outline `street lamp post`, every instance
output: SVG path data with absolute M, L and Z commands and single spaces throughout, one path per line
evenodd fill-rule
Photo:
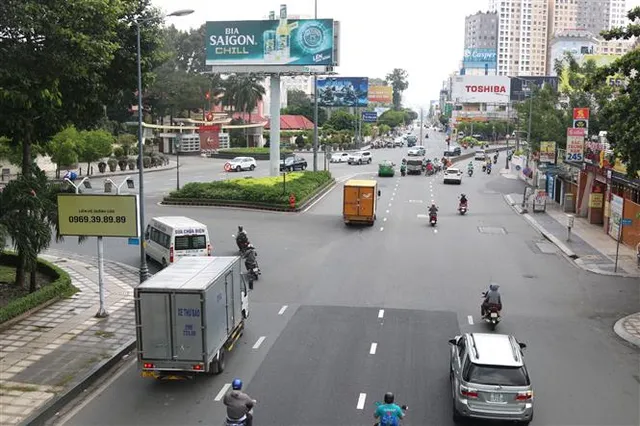
M 141 42 L 140 25 L 153 20 L 158 19 L 158 17 L 153 17 L 133 22 L 136 26 L 137 69 L 138 87 L 138 150 L 139 184 L 139 219 L 140 227 L 139 231 L 140 245 L 140 269 L 139 273 L 140 279 L 140 283 L 144 282 L 149 276 L 143 232 L 145 221 L 144 190 L 144 164 L 143 159 L 144 155 L 143 130 L 142 80 L 141 67 Z M 195 11 L 186 9 L 176 11 L 166 15 L 163 17 L 180 16 L 187 16 Z
M 314 74 L 314 124 L 313 147 L 313 171 L 317 171 L 317 167 L 318 147 L 319 143 L 318 136 L 318 108 L 317 85 L 317 74 Z M 317 0 L 314 0 L 314 19 L 317 19 Z M 326 151 L 325 153 L 325 162 L 326 160 Z

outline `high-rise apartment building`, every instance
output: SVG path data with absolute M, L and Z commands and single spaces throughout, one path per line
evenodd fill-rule
M 498 15 L 498 75 L 516 76 L 520 75 L 533 76 L 542 76 L 546 74 L 549 19 L 549 0 L 490 0 L 490 10 Z
M 571 30 L 587 31 L 598 37 L 601 31 L 610 29 L 614 27 L 624 26 L 626 22 L 626 0 L 549 0 L 550 25 L 550 33 L 553 37 L 556 33 Z
M 465 34 L 464 49 L 497 49 L 498 37 L 498 18 L 495 12 L 479 12 L 465 18 Z

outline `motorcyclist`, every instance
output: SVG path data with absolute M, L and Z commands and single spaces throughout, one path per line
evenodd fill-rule
M 468 200 L 467 199 L 465 194 L 463 192 L 460 197 L 460 205 L 467 205 Z
M 471 160 L 468 164 L 468 170 L 473 170 L 474 168 L 473 160 L 472 162 Z
M 382 426 L 397 426 L 400 424 L 400 420 L 404 417 L 404 413 L 401 407 L 394 403 L 394 394 L 390 392 L 386 392 L 384 396 L 384 404 L 379 405 L 376 410 L 374 414 L 374 419 L 380 419 L 377 425 Z
M 429 161 L 427 161 L 426 169 L 429 174 L 433 173 L 433 164 Z
M 438 209 L 434 202 L 431 206 L 430 206 L 428 211 L 429 211 L 430 216 L 437 216 Z
M 250 244 L 249 241 L 248 236 L 246 232 L 243 227 L 244 226 L 238 226 L 238 233 L 236 237 L 236 243 L 238 247 L 241 251 L 245 250 L 248 245 Z
M 487 291 L 483 293 L 484 299 L 481 308 L 481 314 L 483 318 L 486 312 L 491 306 L 495 306 L 499 312 L 502 310 L 501 296 L 498 290 L 500 286 L 492 283 Z
M 232 383 L 232 390 L 226 393 L 223 399 L 223 403 L 227 408 L 227 417 L 229 420 L 238 422 L 245 418 L 245 422 L 246 426 L 252 426 L 253 414 L 250 412 L 256 403 L 256 401 L 251 398 L 245 393 L 241 391 L 242 387 L 242 380 L 235 378 Z

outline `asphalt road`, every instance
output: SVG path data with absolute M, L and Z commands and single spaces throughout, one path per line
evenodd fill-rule
M 405 425 L 451 425 L 448 379 L 448 339 L 461 331 L 487 331 L 479 321 L 480 292 L 492 281 L 500 283 L 505 305 L 504 319 L 496 332 L 512 334 L 528 345 L 525 354 L 536 394 L 534 425 L 630 425 L 639 423 L 638 351 L 621 342 L 612 331 L 613 322 L 621 316 L 640 310 L 637 280 L 592 275 L 574 267 L 557 253 L 548 253 L 540 236 L 505 204 L 500 193 L 519 192 L 521 183 L 501 178 L 496 167 L 492 175 L 478 173 L 458 185 L 443 185 L 440 177 L 411 176 L 380 179 L 382 195 L 375 227 L 348 228 L 341 222 L 341 192 L 339 186 L 302 214 L 281 214 L 207 208 L 177 208 L 148 205 L 148 215 L 185 214 L 209 225 L 219 254 L 232 253 L 236 247 L 231 235 L 237 224 L 244 224 L 259 252 L 263 275 L 251 295 L 252 312 L 240 344 L 228 359 L 227 370 L 220 376 L 179 383 L 159 383 L 140 378 L 133 360 L 127 361 L 82 403 L 60 417 L 60 424 L 77 425 L 133 424 L 176 425 L 222 424 L 225 408 L 215 400 L 223 386 L 237 376 L 246 381 L 248 393 L 259 401 L 254 415 L 258 425 L 371 425 L 375 402 L 388 390 L 395 392 L 399 402 L 410 406 Z M 106 257 L 136 265 L 137 248 L 107 240 Z M 375 173 L 376 167 L 338 165 L 333 169 L 336 176 L 345 178 L 351 173 Z M 434 229 L 427 225 L 426 206 L 433 199 L 440 208 L 439 221 Z M 461 191 L 469 196 L 469 213 L 465 216 L 457 215 L 457 198 Z M 373 151 L 377 161 L 382 155 L 399 163 L 405 150 Z M 444 143 L 441 134 L 429 139 L 437 155 Z M 69 242 L 59 247 L 80 250 Z

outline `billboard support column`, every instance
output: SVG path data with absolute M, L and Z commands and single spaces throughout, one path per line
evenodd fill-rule
M 270 128 L 270 176 L 280 176 L 280 100 L 281 96 L 280 89 L 280 83 L 281 79 L 279 74 L 272 74 L 270 77 L 270 93 L 271 97 L 270 112 L 271 117 Z
M 314 120 L 313 147 L 313 171 L 317 171 L 318 149 L 318 108 L 317 85 L 317 75 L 314 75 L 314 112 L 313 116 Z

